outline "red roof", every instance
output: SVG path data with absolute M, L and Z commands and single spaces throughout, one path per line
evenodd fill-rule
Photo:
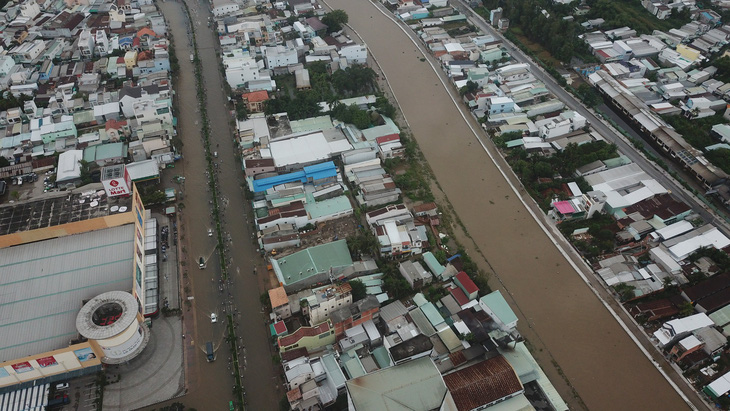
M 135 37 L 133 40 L 133 46 L 140 46 L 141 42 L 140 38 L 139 37 Z
M 277 335 L 280 335 L 288 331 L 287 330 L 285 323 L 282 321 L 280 321 L 273 324 L 274 328 L 274 332 L 275 331 Z
M 325 322 L 313 327 L 301 327 L 292 334 L 286 336 L 280 337 L 278 343 L 279 347 L 284 347 L 292 345 L 299 341 L 302 338 L 307 337 L 311 337 L 319 335 L 324 333 L 331 329 L 329 322 Z
M 455 287 L 449 290 L 451 294 L 456 300 L 459 305 L 462 306 L 468 303 L 469 301 L 468 297 L 465 294 L 459 287 Z
M 429 202 L 427 203 L 421 204 L 413 207 L 413 211 L 416 213 L 429 212 L 427 211 L 435 210 L 437 209 L 437 205 L 433 202 Z
M 243 93 L 242 98 L 246 100 L 250 103 L 266 101 L 269 99 L 267 90 L 259 90 L 261 91 L 256 91 L 248 93 Z
M 459 411 L 468 411 L 499 400 L 522 391 L 523 387 L 513 368 L 504 357 L 500 355 L 471 366 L 443 376 L 444 381 Z
M 298 400 L 302 398 L 302 395 L 300 390 L 298 386 L 297 387 L 288 392 L 287 393 L 287 398 L 290 403 L 294 401 Z
M 461 286 L 470 294 L 480 291 L 478 288 L 471 279 L 465 272 L 461 271 L 455 276 Z
M 400 140 L 400 138 L 399 134 L 395 134 L 384 135 L 386 136 L 381 136 L 376 138 L 376 143 L 380 145 L 381 144 Z
M 111 119 L 106 122 L 105 126 L 105 130 L 115 129 L 117 130 L 127 125 L 127 124 L 126 120 L 117 120 Z
M 152 30 L 146 27 L 144 27 L 137 32 L 136 36 L 140 38 L 146 35 L 153 37 L 158 37 L 156 33 Z
M 564 215 L 568 214 L 572 214 L 576 211 L 570 201 L 561 201 L 553 203 L 554 208 L 560 213 Z

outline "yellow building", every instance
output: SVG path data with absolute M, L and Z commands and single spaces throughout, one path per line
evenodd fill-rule
M 131 69 L 135 67 L 137 63 L 138 52 L 133 50 L 129 51 L 127 51 L 124 56 L 124 59 L 125 65 L 127 69 Z
M 684 44 L 679 44 L 675 50 L 683 57 L 691 61 L 697 60 L 701 55 L 700 51 L 689 46 Z
M 303 347 L 312 352 L 320 350 L 327 346 L 335 343 L 335 335 L 334 328 L 330 319 L 313 327 L 301 327 L 293 333 L 289 335 L 279 337 L 278 342 L 280 352 L 284 352 Z

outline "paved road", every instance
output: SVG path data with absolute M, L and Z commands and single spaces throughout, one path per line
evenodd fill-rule
M 592 272 L 572 250 L 531 199 L 516 187 L 521 185 L 481 132 L 475 132 L 479 126 L 466 110 L 452 87 L 444 87 L 448 80 L 441 70 L 436 70 L 437 77 L 422 69 L 424 63 L 416 63 L 424 54 L 433 66 L 438 64 L 417 40 L 413 43 L 400 40 L 402 33 L 392 29 L 379 13 L 367 6 L 368 2 L 349 3 L 343 0 L 327 0 L 330 5 L 347 11 L 353 27 L 359 31 L 389 78 L 390 84 L 435 175 L 470 234 L 463 242 L 478 249 L 474 255 L 482 255 L 520 318 L 520 331 L 531 341 L 536 357 L 571 406 L 577 408 L 613 409 L 641 404 L 646 409 L 680 409 L 683 403 L 644 357 L 654 356 L 655 363 L 671 374 L 672 369 L 658 354 L 622 309 L 603 288 Z M 486 155 L 471 144 L 470 135 L 477 135 L 499 170 L 509 170 L 503 175 L 514 188 L 505 191 L 504 182 Z M 525 216 L 513 194 L 519 194 L 532 216 Z M 564 269 L 567 260 L 586 282 L 580 281 L 571 268 Z M 541 229 L 555 246 L 546 246 Z M 414 40 L 415 34 L 406 28 L 406 34 Z M 601 305 L 609 310 L 614 319 L 601 309 Z M 641 343 L 643 355 L 634 346 Z M 696 397 L 691 400 L 705 408 Z M 686 390 L 686 395 L 695 396 L 692 390 Z M 638 341 L 627 329 L 640 336 Z M 645 396 L 651 391 L 650 400 Z
M 529 64 L 531 71 L 537 79 L 545 84 L 547 89 L 572 110 L 576 111 L 586 118 L 595 129 L 610 142 L 615 143 L 618 149 L 671 192 L 677 197 L 689 205 L 700 214 L 705 221 L 710 222 L 717 218 L 716 222 L 722 219 L 707 209 L 703 203 L 686 190 L 675 180 L 664 171 L 635 150 L 631 144 L 595 115 L 593 111 L 588 109 L 570 93 L 560 86 L 552 76 L 546 72 L 536 63 L 477 14 L 461 0 L 455 0 L 451 4 L 464 14 L 470 17 L 471 22 L 484 32 L 490 34 L 512 46 L 510 53 L 517 62 Z M 723 224 L 720 228 L 730 235 L 730 229 Z M 618 118 L 610 111 L 612 119 Z M 694 184 L 694 180 L 688 178 L 690 182 Z

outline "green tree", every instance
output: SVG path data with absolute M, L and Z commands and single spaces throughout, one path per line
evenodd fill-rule
M 321 20 L 324 24 L 328 26 L 327 33 L 337 32 L 341 30 L 343 25 L 348 23 L 349 18 L 346 12 L 342 10 L 337 9 L 330 12 L 323 16 Z
M 373 256 L 377 255 L 380 247 L 380 243 L 370 230 L 362 230 L 356 235 L 347 237 L 346 241 L 351 254 L 355 258 L 359 259 L 363 255 L 369 255 Z
M 691 302 L 686 302 L 679 306 L 680 311 L 679 313 L 680 317 L 686 317 L 695 313 L 695 311 L 694 307 Z
M 362 281 L 358 280 L 352 280 L 348 282 L 352 288 L 353 301 L 359 301 L 367 296 L 366 287 Z
M 248 112 L 247 108 L 245 104 L 239 101 L 236 105 L 237 118 L 240 122 L 241 121 L 248 119 Z
M 375 107 L 379 113 L 387 117 L 392 118 L 396 115 L 396 109 L 385 96 L 381 95 L 376 98 Z
M 361 65 L 354 65 L 342 70 L 338 70 L 333 73 L 331 77 L 332 84 L 336 90 L 343 94 L 353 94 L 370 91 L 372 89 L 376 74 L 371 68 Z
M 601 104 L 602 102 L 601 96 L 598 93 L 593 87 L 583 82 L 577 89 L 577 93 L 579 97 L 583 102 L 585 104 L 590 107 L 595 107 Z
M 470 80 L 468 81 L 467 81 L 466 85 L 462 87 L 459 91 L 462 96 L 466 95 L 467 94 L 472 94 L 479 90 L 479 84 Z

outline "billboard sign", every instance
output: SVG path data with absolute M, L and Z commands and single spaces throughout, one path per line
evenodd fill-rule
M 29 362 L 23 362 L 19 363 L 13 364 L 11 366 L 15 371 L 17 374 L 33 371 L 33 368 Z
M 52 356 L 47 356 L 49 357 L 45 357 L 37 358 L 36 361 L 41 368 L 44 368 L 53 366 L 58 364 L 54 357 Z
M 77 349 L 79 350 L 74 350 L 74 353 L 80 362 L 84 362 L 89 361 L 96 358 L 96 356 L 92 349 L 89 347 L 85 347 L 87 348 Z
M 111 179 L 102 181 L 104 188 L 106 192 L 107 196 L 112 197 L 130 195 L 131 191 L 129 186 L 124 178 L 115 178 Z M 126 168 L 125 171 L 126 174 Z

